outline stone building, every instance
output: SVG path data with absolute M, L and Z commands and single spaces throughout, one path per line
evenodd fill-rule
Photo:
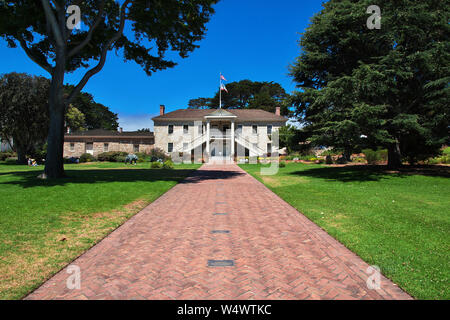
M 140 152 L 144 153 L 148 153 L 153 149 L 155 140 L 153 132 L 136 132 L 110 131 L 98 129 L 96 130 L 82 131 L 71 133 L 66 133 L 64 141 L 64 157 L 80 157 L 83 153 L 88 153 L 96 156 L 101 153 L 113 151 L 120 151 L 130 153 L 136 153 Z
M 160 115 L 154 118 L 155 146 L 172 155 L 182 154 L 183 158 L 186 154 L 192 157 L 205 158 L 216 160 L 228 160 L 235 161 L 238 157 L 269 156 L 278 151 L 278 141 L 274 141 L 273 136 L 282 125 L 283 127 L 288 119 L 280 115 L 280 108 L 277 108 L 275 114 L 263 110 L 253 109 L 209 109 L 205 110 L 193 109 L 181 109 L 165 114 L 165 106 L 160 106 Z

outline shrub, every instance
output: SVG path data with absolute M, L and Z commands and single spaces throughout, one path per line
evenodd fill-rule
M 162 167 L 164 165 L 160 162 L 156 161 L 155 162 L 151 162 L 151 168 L 154 169 L 158 169 Z
M 129 154 L 125 152 L 113 151 L 109 151 L 111 152 L 106 152 L 102 153 L 97 156 L 98 161 L 107 162 L 105 161 L 112 162 L 121 162 L 125 161 L 125 157 Z
M 4 161 L 8 158 L 14 157 L 16 155 L 12 152 L 0 152 L 0 161 Z
M 333 162 L 332 158 L 330 154 L 329 154 L 326 156 L 325 163 L 329 165 L 333 164 Z
M 123 156 L 119 155 L 114 157 L 114 162 L 118 162 L 121 163 L 125 162 L 126 158 L 126 156 Z
M 174 169 L 174 162 L 173 164 L 172 160 L 166 160 L 163 164 L 163 169 Z
M 47 143 L 46 143 L 42 146 L 40 146 L 33 151 L 30 156 L 35 159 L 39 162 L 43 160 L 45 161 L 47 153 Z
M 450 164 L 450 155 L 444 155 L 444 156 L 433 158 L 428 159 L 426 162 L 428 164 Z
M 372 165 L 377 163 L 381 161 L 387 161 L 388 157 L 388 153 L 387 150 L 383 149 L 380 149 L 375 151 L 371 149 L 366 149 L 362 151 L 364 152 L 365 158 L 368 164 Z
M 353 159 L 353 162 L 360 163 L 365 163 L 366 161 L 366 159 L 362 157 L 357 157 Z
M 342 156 L 340 157 L 336 160 L 337 165 L 338 164 L 346 164 L 347 162 L 347 161 L 344 156 Z
M 331 149 L 330 150 L 326 150 L 319 155 L 323 156 L 336 156 L 340 154 L 338 151 Z
M 63 161 L 64 161 L 65 164 L 78 164 L 80 162 L 79 158 L 73 157 L 65 157 Z
M 136 153 L 134 154 L 138 157 L 138 161 L 136 162 L 142 163 L 148 161 L 150 161 L 150 157 L 151 158 L 149 154 L 143 153 L 139 152 L 141 153 Z
M 9 157 L 5 159 L 5 162 L 8 164 L 16 164 L 18 160 L 18 158 L 16 157 Z
M 286 167 L 286 163 L 283 161 L 282 160 L 279 164 L 279 167 L 282 168 Z
M 88 153 L 85 153 L 81 155 L 79 161 L 81 163 L 92 162 L 96 161 L 95 157 L 92 155 Z
M 159 160 L 162 160 L 163 162 L 170 159 L 170 157 L 166 155 L 166 154 L 162 149 L 158 148 L 155 148 L 151 150 L 149 155 L 150 159 L 151 162 L 155 162 Z

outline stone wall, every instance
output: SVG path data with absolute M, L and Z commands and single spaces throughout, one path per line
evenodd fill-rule
M 96 156 L 104 152 L 115 151 L 125 152 L 130 153 L 134 153 L 134 144 L 130 143 L 109 142 L 107 151 L 104 146 L 105 142 L 93 142 L 93 155 Z M 86 152 L 86 142 L 64 142 L 64 157 L 79 157 Z M 145 153 L 149 153 L 153 149 L 154 145 L 150 144 L 135 144 L 140 146 L 138 152 Z M 72 151 L 71 144 L 73 144 L 73 149 Z

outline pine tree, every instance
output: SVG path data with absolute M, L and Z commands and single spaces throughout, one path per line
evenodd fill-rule
M 383 146 L 389 150 L 389 166 L 399 167 L 404 157 L 413 162 L 435 154 L 448 137 L 449 112 L 448 99 L 449 61 L 448 20 L 449 14 L 448 1 L 434 1 L 386 0 L 378 2 L 382 12 L 381 29 L 369 30 L 366 25 L 368 1 L 331 1 L 324 4 L 324 10 L 315 16 L 300 42 L 303 52 L 291 68 L 291 73 L 301 90 L 295 96 L 296 113 L 313 133 L 313 141 L 330 145 L 343 149 L 348 153 L 363 146 Z

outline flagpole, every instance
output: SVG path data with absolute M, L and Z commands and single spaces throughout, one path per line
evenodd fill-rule
M 220 71 L 219 80 L 219 98 L 220 96 L 219 101 L 219 109 L 221 109 L 221 94 L 222 88 L 221 77 L 221 73 Z

